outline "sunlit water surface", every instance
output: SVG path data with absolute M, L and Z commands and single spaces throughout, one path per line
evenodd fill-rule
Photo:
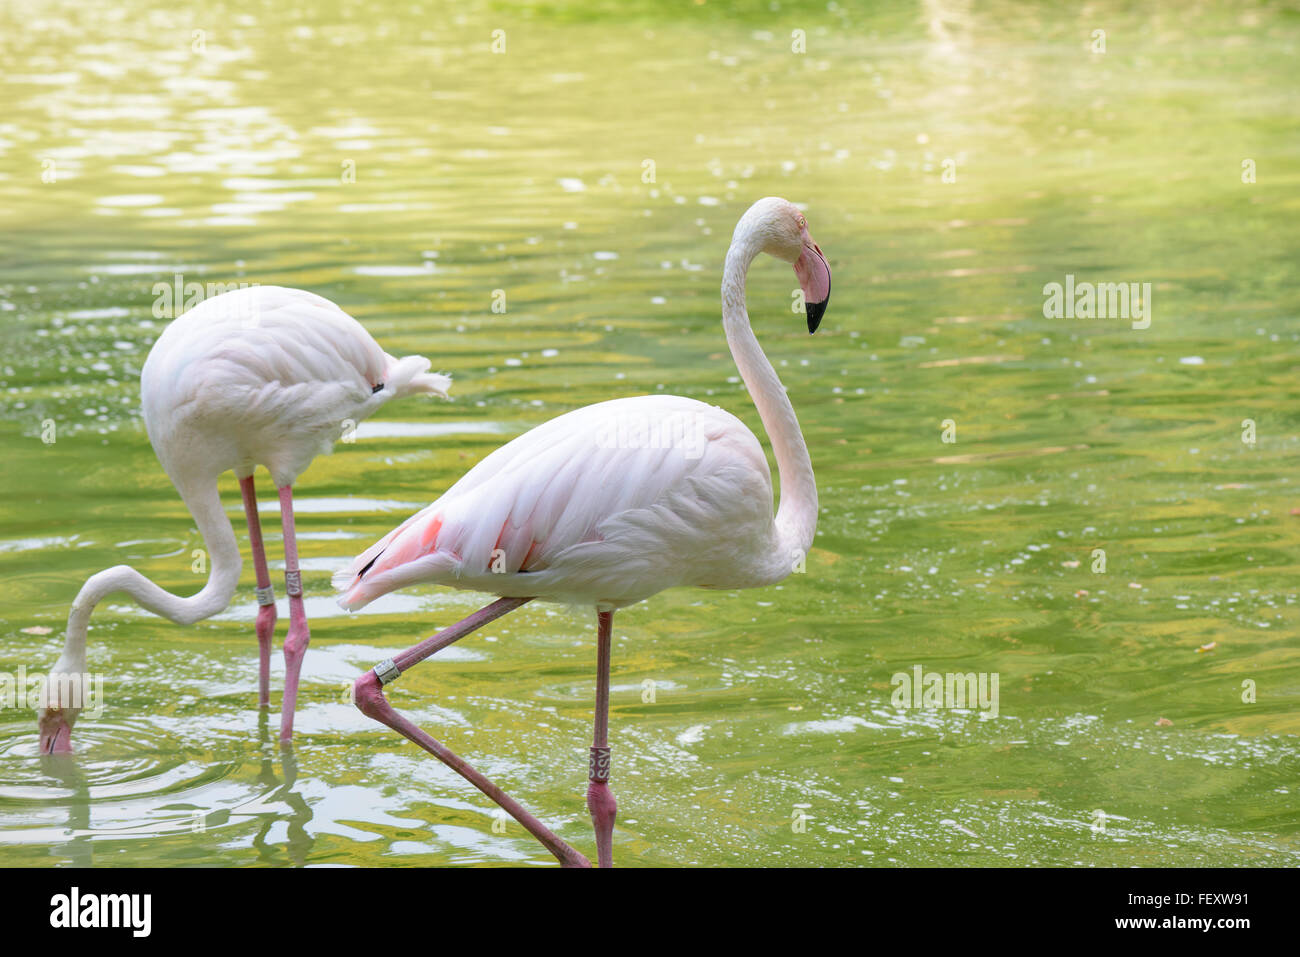
M 138 412 L 138 370 L 160 330 L 154 283 L 246 281 L 306 287 L 340 302 L 393 353 L 424 353 L 455 377 L 455 402 L 400 402 L 304 475 L 297 492 L 311 643 L 293 753 L 281 755 L 271 718 L 256 711 L 251 564 L 229 611 L 194 627 L 172 625 L 111 597 L 93 618 L 89 662 L 106 677 L 104 714 L 79 722 L 74 760 L 39 757 L 30 710 L 0 710 L 0 864 L 550 864 L 550 856 L 451 771 L 356 713 L 345 690 L 365 668 L 477 607 L 470 595 L 414 588 L 349 617 L 333 606 L 327 575 L 509 437 L 583 403 L 663 390 L 715 402 L 760 426 L 722 342 L 718 295 L 721 261 L 735 219 L 754 198 L 776 193 L 801 202 L 834 268 L 834 300 L 816 338 L 792 312 L 789 269 L 765 260 L 750 278 L 751 314 L 803 422 L 821 491 L 821 527 L 805 573 L 756 592 L 669 592 L 615 616 L 612 716 L 618 862 L 645 865 L 1300 864 L 1298 582 L 1297 253 L 1300 18 L 1268 4 L 1203 4 L 1140 17 L 1125 3 L 1092 3 L 1085 17 L 1043 5 L 908 3 L 865 15 L 852 4 L 749 4 L 733 17 L 704 6 L 481 3 L 310 4 L 317 10 L 100 1 L 0 7 L 0 270 L 1 670 L 45 669 L 57 658 L 68 603 L 89 573 L 125 561 L 179 594 L 196 590 L 197 531 L 151 453 Z M 392 700 L 590 855 L 595 852 L 583 799 L 594 682 L 594 615 L 532 604 L 440 655 L 393 686 Z M 1065 278 L 1152 282 L 1153 323 L 1043 317 L 1043 285 Z M 897 708 L 890 676 L 922 669 L 999 675 L 999 713 Z M 273 493 L 259 472 L 272 559 L 281 557 Z M 247 557 L 236 487 L 222 484 Z

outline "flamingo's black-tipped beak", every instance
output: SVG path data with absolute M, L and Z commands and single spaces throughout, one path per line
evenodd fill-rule
M 831 290 L 831 270 L 819 247 L 812 238 L 805 223 L 801 223 L 803 246 L 800 255 L 793 266 L 803 294 L 809 333 L 816 331 L 827 308 Z
M 817 303 L 805 303 L 808 330 L 810 334 L 815 333 L 827 308 L 829 301 L 829 297 Z

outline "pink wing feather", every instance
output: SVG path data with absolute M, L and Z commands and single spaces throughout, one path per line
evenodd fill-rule
M 486 580 L 504 587 L 508 578 L 533 573 L 539 583 L 570 548 L 603 540 L 603 529 L 614 519 L 653 506 L 686 484 L 740 466 L 747 475 L 761 475 L 757 497 L 750 487 L 735 512 L 753 511 L 771 521 L 771 486 L 766 460 L 756 438 L 736 417 L 714 407 L 675 396 L 647 396 L 592 405 L 553 419 L 491 453 L 435 502 L 406 521 L 334 576 L 334 585 L 345 592 L 339 604 L 355 609 L 387 592 L 418 581 Z M 687 414 L 699 425 L 697 449 L 664 443 L 664 447 L 633 447 L 603 439 L 616 435 L 611 426 L 621 416 L 662 417 Z M 716 512 L 730 507 L 722 500 Z

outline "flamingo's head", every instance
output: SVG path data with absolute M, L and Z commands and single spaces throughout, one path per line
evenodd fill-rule
M 86 675 L 63 670 L 57 664 L 41 688 L 41 706 L 38 712 L 39 748 L 42 754 L 68 754 L 72 752 L 71 736 L 73 727 L 85 703 Z
M 831 287 L 831 274 L 829 266 L 809 230 L 806 217 L 800 209 L 788 201 L 777 197 L 768 197 L 756 201 L 737 224 L 736 238 L 752 232 L 757 237 L 762 251 L 793 265 L 803 294 L 809 333 L 815 332 L 828 305 Z
M 44 708 L 39 713 L 38 721 L 39 735 L 39 747 L 42 754 L 68 754 L 72 752 L 71 737 L 72 728 L 78 712 L 74 709 L 56 709 Z

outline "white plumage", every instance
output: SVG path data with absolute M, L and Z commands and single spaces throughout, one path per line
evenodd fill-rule
M 789 573 L 789 562 L 772 560 L 775 551 L 772 486 L 767 462 L 757 438 L 738 418 L 722 409 L 684 397 L 651 395 L 599 403 L 559 416 L 491 453 L 434 502 L 366 551 L 334 578 L 347 592 L 340 604 L 355 609 L 390 591 L 421 580 L 506 596 L 539 596 L 608 610 L 630 604 L 672 586 L 745 587 L 765 584 Z
M 286 680 L 281 736 L 290 738 L 299 670 L 309 637 L 302 601 L 292 514 L 291 485 L 316 455 L 326 451 L 351 428 L 394 398 L 423 393 L 445 397 L 450 379 L 428 371 L 430 360 L 417 356 L 397 359 L 386 353 L 356 320 L 330 301 L 309 292 L 273 286 L 253 286 L 213 296 L 171 322 L 153 346 L 142 370 L 141 388 L 145 425 L 157 456 L 193 516 L 204 540 L 210 574 L 204 588 L 186 599 L 167 592 L 125 564 L 95 574 L 83 586 L 70 608 L 64 651 L 52 671 L 39 721 L 42 751 L 70 751 L 71 728 L 81 708 L 89 620 L 95 606 L 109 593 L 125 591 L 148 610 L 187 625 L 226 609 L 237 587 L 242 563 L 233 531 L 220 501 L 217 480 L 222 472 L 232 469 L 241 482 L 259 584 L 260 700 L 266 705 L 270 640 L 276 617 L 251 477 L 257 464 L 267 467 L 280 493 L 291 623 L 285 642 Z
M 349 422 L 358 423 L 390 400 L 422 392 L 445 397 L 451 382 L 447 376 L 427 373 L 431 361 L 417 355 L 398 360 L 387 354 L 356 320 L 328 299 L 306 291 L 275 286 L 251 286 L 205 300 L 169 325 L 151 349 L 140 378 L 146 428 L 163 465 L 173 480 L 203 479 L 229 469 L 244 477 L 259 463 L 268 467 L 278 488 L 291 484 L 316 455 L 329 451 Z

